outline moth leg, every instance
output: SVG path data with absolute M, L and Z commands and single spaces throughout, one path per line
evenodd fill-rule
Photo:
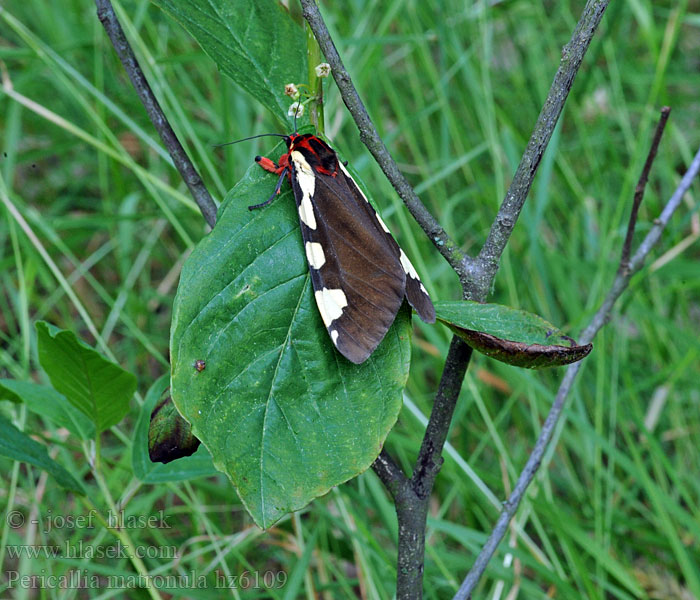
M 281 187 L 286 176 L 289 168 L 283 168 L 277 183 L 275 190 L 268 200 L 258 204 L 249 206 L 247 207 L 251 211 L 255 209 L 261 208 L 271 203 L 273 200 L 280 192 Z M 269 160 L 268 158 L 264 160 Z

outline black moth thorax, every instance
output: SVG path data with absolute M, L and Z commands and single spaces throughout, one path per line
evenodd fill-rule
M 306 161 L 313 170 L 322 174 L 334 176 L 338 173 L 338 160 L 337 155 L 324 141 L 312 134 L 291 135 L 288 144 L 289 152 L 297 152 L 301 153 Z

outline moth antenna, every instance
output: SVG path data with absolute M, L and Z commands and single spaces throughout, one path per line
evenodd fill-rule
M 282 134 L 270 133 L 261 134 L 244 138 L 237 140 L 225 143 L 215 145 L 212 147 L 221 147 L 229 145 L 236 144 L 240 142 L 246 141 L 262 137 L 271 136 L 286 138 L 288 138 L 288 136 Z

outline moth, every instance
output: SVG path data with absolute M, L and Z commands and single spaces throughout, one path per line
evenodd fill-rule
M 392 324 L 405 297 L 425 323 L 435 323 L 435 308 L 413 265 L 394 239 L 385 223 L 369 202 L 333 149 L 316 135 L 293 133 L 282 137 L 289 150 L 276 162 L 258 155 L 255 160 L 264 170 L 280 175 L 275 190 L 267 202 L 248 207 L 252 210 L 269 204 L 279 192 L 286 177 L 290 181 L 297 205 L 301 231 L 316 303 L 323 322 L 334 345 L 343 356 L 357 364 L 364 362 L 378 346 Z

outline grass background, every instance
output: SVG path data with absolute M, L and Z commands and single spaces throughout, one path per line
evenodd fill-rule
M 28 223 L 25 231 L 4 208 L 0 209 L 0 376 L 45 381 L 36 359 L 34 320 L 46 319 L 95 343 L 95 330 L 123 366 L 140 378 L 131 416 L 103 437 L 106 483 L 131 515 L 166 513 L 171 529 L 142 528 L 130 531 L 135 544 L 181 554 L 143 559 L 151 574 L 202 574 L 210 588 L 169 590 L 185 598 L 392 598 L 395 577 L 396 519 L 387 493 L 371 470 L 263 533 L 252 524 L 224 476 L 176 484 L 140 485 L 131 472 L 130 439 L 140 401 L 153 380 L 167 371 L 170 308 L 181 263 L 206 230 L 145 116 L 89 2 L 6 0 L 0 15 L 0 64 L 16 95 L 0 94 L 0 171 L 13 205 Z M 475 596 L 479 598 L 700 598 L 700 341 L 700 228 L 696 185 L 587 357 L 553 447 Z M 386 143 L 427 206 L 468 252 L 479 249 L 520 157 L 583 2 L 442 2 L 350 0 L 326 5 L 325 14 L 345 62 Z M 614 276 L 633 193 L 660 106 L 674 108 L 640 213 L 638 240 L 672 192 L 700 142 L 700 2 L 613 1 L 589 51 L 498 273 L 491 300 L 536 312 L 575 336 L 598 306 Z M 464 384 L 429 519 L 425 597 L 449 599 L 458 587 L 528 456 L 563 372 L 525 372 L 476 355 Z M 214 151 L 213 144 L 280 128 L 264 111 L 222 76 L 182 29 L 148 2 L 120 2 L 117 10 L 150 82 L 214 196 L 220 200 L 267 144 L 259 140 Z M 110 545 L 116 541 L 100 528 L 62 527 L 47 534 L 28 520 L 85 513 L 87 508 L 40 472 L 1 458 L 0 506 L 27 514 L 27 526 L 15 530 L 0 522 L 3 573 L 59 575 L 78 568 L 84 576 L 134 573 L 126 560 L 10 558 L 8 547 L 26 544 Z M 458 299 L 458 280 L 416 226 L 371 159 L 331 83 L 327 92 L 327 133 L 361 173 L 434 298 Z M 447 330 L 416 321 L 413 364 L 404 410 L 386 445 L 408 470 L 415 457 L 449 340 Z M 1 403 L 0 410 L 49 443 L 52 457 L 91 483 L 84 450 L 61 429 L 20 407 Z M 287 573 L 286 585 L 267 589 L 215 590 L 216 574 L 237 576 L 245 572 Z M 146 591 L 46 589 L 42 598 L 147 597 Z M 4 590 L 0 581 L 0 598 L 38 597 L 27 588 Z M 45 248 L 56 269 L 36 249 Z

